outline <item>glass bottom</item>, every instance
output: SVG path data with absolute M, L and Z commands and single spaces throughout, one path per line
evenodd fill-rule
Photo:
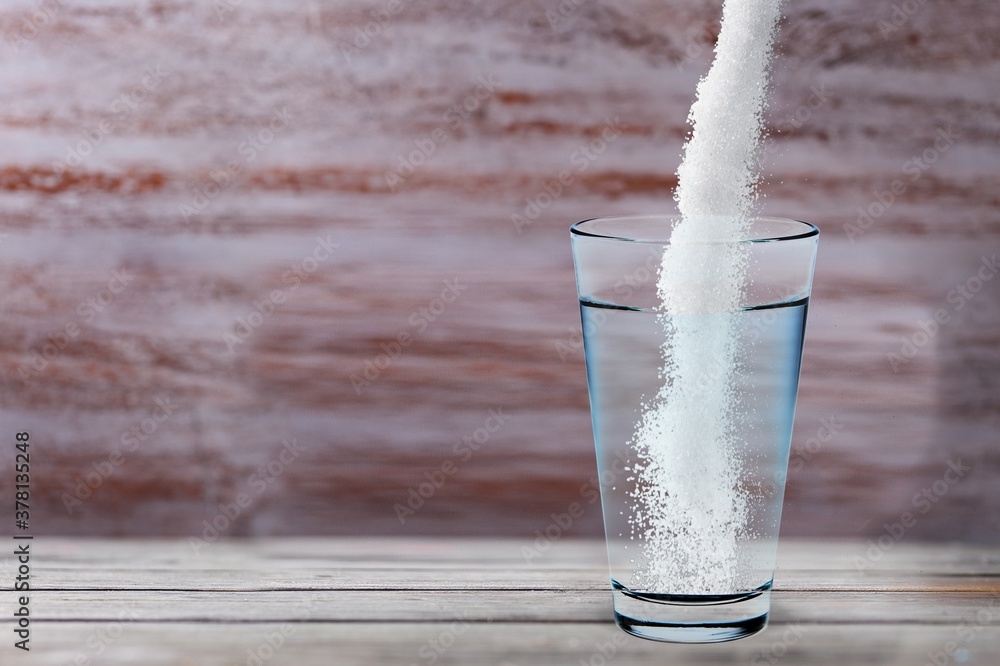
M 612 579 L 615 615 L 618 626 L 628 633 L 638 637 L 657 641 L 683 643 L 709 643 L 730 641 L 750 636 L 764 629 L 767 624 L 770 606 L 771 582 L 749 592 L 724 595 L 675 595 L 646 593 L 633 591 Z

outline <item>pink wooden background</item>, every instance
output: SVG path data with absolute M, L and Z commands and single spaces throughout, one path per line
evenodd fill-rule
M 567 227 L 579 219 L 605 214 L 668 211 L 693 88 L 709 62 L 720 2 L 670 0 L 562 2 L 490 2 L 189 0 L 16 2 L 0 7 L 0 282 L 0 441 L 29 429 L 33 443 L 32 520 L 37 534 L 199 534 L 214 519 L 226 534 L 535 534 L 576 501 L 587 507 L 568 532 L 600 535 L 599 508 L 586 488 L 595 470 Z M 1000 513 L 1000 283 L 994 258 L 1000 253 L 1000 16 L 993 0 L 929 3 L 854 0 L 791 0 L 780 38 L 762 210 L 816 222 L 823 232 L 808 332 L 783 533 L 879 536 L 906 511 L 917 517 L 906 538 L 992 540 Z M 12 506 L 13 452 L 0 455 L 0 501 Z M 436 480 L 422 504 L 401 523 L 393 507 Z M 568 167 L 574 181 L 552 200 L 545 187 Z M 949 461 L 970 469 L 946 476 Z

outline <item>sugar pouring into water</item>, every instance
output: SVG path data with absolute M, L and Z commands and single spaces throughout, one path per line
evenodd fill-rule
M 746 258 L 736 241 L 746 237 L 753 213 L 772 47 L 783 0 L 725 0 L 721 26 L 712 67 L 700 82 L 688 119 L 693 129 L 684 149 L 675 197 L 681 214 L 663 258 L 658 285 L 664 334 L 662 387 L 644 407 L 633 440 L 638 459 L 632 465 L 633 481 L 632 537 L 642 542 L 642 552 L 633 575 L 632 588 L 681 594 L 712 594 L 744 589 L 750 584 L 746 572 L 748 556 L 741 546 L 750 535 L 748 490 L 740 486 L 741 466 L 737 428 L 740 404 L 733 384 L 741 365 L 737 320 L 746 280 Z

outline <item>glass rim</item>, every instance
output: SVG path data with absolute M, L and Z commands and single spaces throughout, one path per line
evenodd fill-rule
M 596 222 L 613 221 L 665 219 L 674 221 L 682 219 L 679 214 L 647 214 L 588 218 L 573 224 L 570 228 L 571 235 L 587 238 L 625 242 L 670 245 L 669 233 L 665 238 L 660 239 L 650 238 L 638 238 L 585 231 L 580 227 L 585 224 Z M 716 240 L 692 241 L 692 244 L 703 244 L 760 243 L 780 242 L 806 239 L 819 236 L 820 232 L 819 228 L 812 224 L 798 219 L 770 216 L 752 216 L 751 222 L 765 221 L 776 222 L 792 225 L 799 228 L 795 233 L 783 234 L 769 234 L 758 237 L 745 238 L 735 241 Z

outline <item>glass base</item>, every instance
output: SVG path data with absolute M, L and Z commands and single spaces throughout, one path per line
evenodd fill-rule
M 616 623 L 626 632 L 641 638 L 665 642 L 690 643 L 711 643 L 735 640 L 755 634 L 765 628 L 769 616 L 771 587 L 770 582 L 750 592 L 724 595 L 676 595 L 635 592 L 612 579 Z

